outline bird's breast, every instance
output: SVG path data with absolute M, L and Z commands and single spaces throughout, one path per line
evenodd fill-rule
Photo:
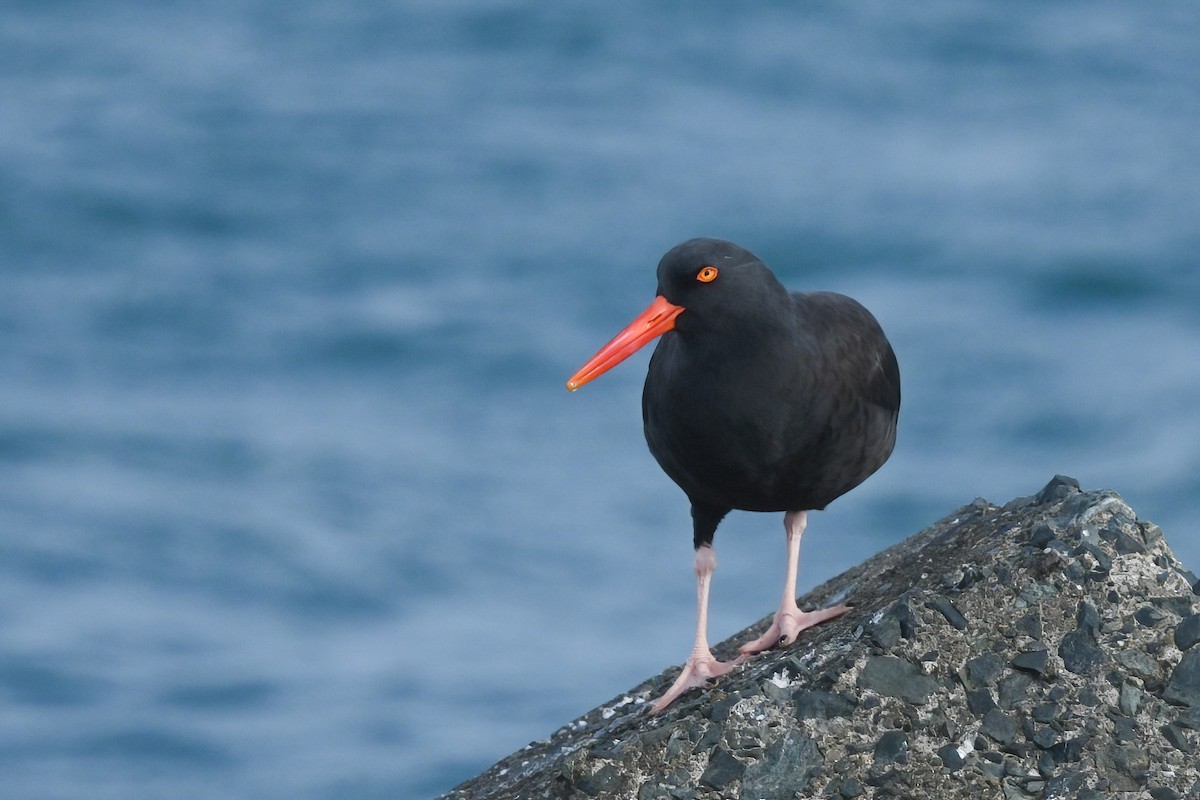
M 811 398 L 798 365 L 777 359 L 766 369 L 752 354 L 698 359 L 668 339 L 663 341 L 652 360 L 643 395 L 643 418 L 648 447 L 666 473 L 693 499 L 749 510 L 788 510 L 786 498 L 793 480 L 791 464 L 802 459 L 816 421 L 812 419 Z

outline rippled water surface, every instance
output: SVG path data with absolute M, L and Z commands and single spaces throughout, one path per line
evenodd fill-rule
M 0 31 L 0 767 L 6 798 L 387 798 L 433 796 L 687 654 L 694 602 L 687 503 L 645 451 L 638 408 L 645 353 L 571 396 L 564 378 L 651 299 L 658 256 L 696 234 L 734 239 L 761 255 L 790 287 L 845 291 L 871 307 L 895 343 L 905 382 L 899 448 L 880 474 L 811 520 L 800 583 L 810 587 L 980 495 L 999 502 L 1038 490 L 1056 471 L 1121 492 L 1141 516 L 1160 523 L 1185 565 L 1200 569 L 1195 523 L 1200 482 L 1200 88 L 1200 13 L 1187 4 L 663 4 L 128 2 L 18 4 L 6 9 Z M 771 611 L 781 578 L 782 530 L 777 516 L 738 514 L 722 525 L 710 628 L 717 640 Z

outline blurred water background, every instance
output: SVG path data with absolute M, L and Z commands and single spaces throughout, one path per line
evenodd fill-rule
M 562 381 L 652 298 L 658 257 L 696 234 L 733 239 L 758 253 L 791 288 L 846 291 L 872 308 L 896 345 L 905 384 L 898 449 L 883 471 L 810 522 L 800 584 L 811 587 L 980 495 L 999 502 L 1037 491 L 1056 471 L 1120 491 L 1142 517 L 1158 522 L 1187 566 L 1200 568 L 1196 526 L 1200 463 L 1200 11 L 1189 3 L 817 3 L 243 2 L 5 3 L 0 29 L 0 793 L 6 798 L 402 798 L 434 795 L 687 655 L 694 601 L 687 503 L 645 450 L 638 409 L 646 352 L 572 396 Z M 735 515 L 721 527 L 710 629 L 717 641 L 772 610 L 783 574 L 781 515 Z

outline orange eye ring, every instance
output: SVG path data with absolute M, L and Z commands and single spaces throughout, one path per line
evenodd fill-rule
M 706 265 L 697 273 L 696 280 L 698 281 L 707 283 L 712 281 L 718 276 L 718 271 L 716 267 L 710 265 Z

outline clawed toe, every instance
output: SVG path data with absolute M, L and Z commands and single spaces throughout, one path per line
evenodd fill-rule
M 829 619 L 839 616 L 849 610 L 849 606 L 839 605 L 811 612 L 803 612 L 793 605 L 793 608 L 781 609 L 766 632 L 758 638 L 741 646 L 738 650 L 745 655 L 759 653 L 777 646 L 789 646 L 794 643 L 802 631 Z
M 672 685 L 651 707 L 651 711 L 656 714 L 668 707 L 673 701 L 692 688 L 703 688 L 712 686 L 718 678 L 726 674 L 745 660 L 744 655 L 727 662 L 717 661 L 710 653 L 697 655 L 693 654 L 684 665 L 680 674 Z

